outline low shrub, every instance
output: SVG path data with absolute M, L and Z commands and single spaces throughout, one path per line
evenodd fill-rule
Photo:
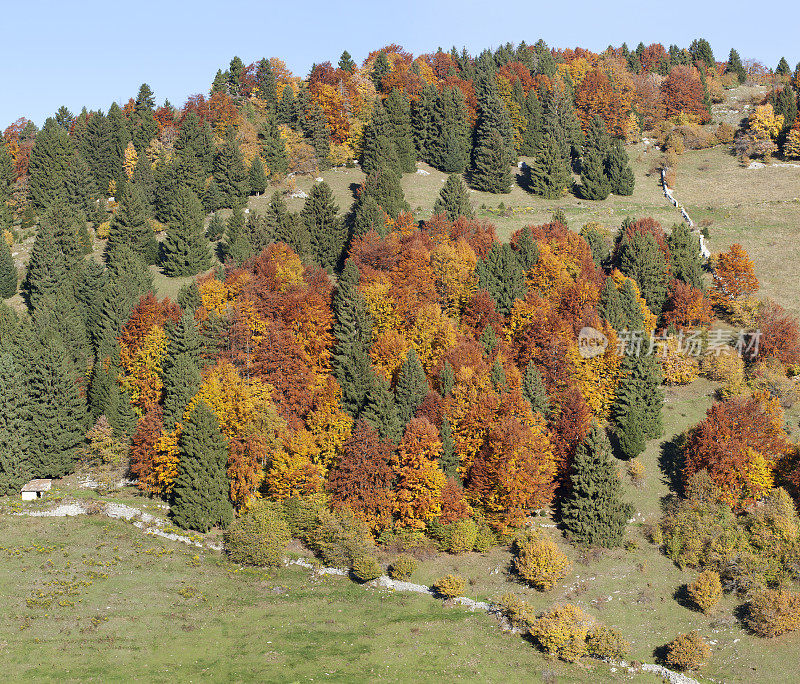
M 325 510 L 319 517 L 320 522 L 310 543 L 312 548 L 326 565 L 341 568 L 350 568 L 357 557 L 370 554 L 374 548 L 374 543 L 367 525 L 347 511 L 343 510 L 334 514 Z
M 376 558 L 371 555 L 363 554 L 356 557 L 353 562 L 352 571 L 353 575 L 361 582 L 368 582 L 381 576 L 384 573 L 382 567 Z
M 518 549 L 514 564 L 514 568 L 519 576 L 536 588 L 542 591 L 546 591 L 552 589 L 555 583 L 567 575 L 571 566 L 570 561 L 553 540 L 547 535 L 538 530 L 534 530 L 526 534 L 526 538 L 520 545 L 515 539 L 515 545 Z
M 536 617 L 534 610 L 527 602 L 511 592 L 507 592 L 500 597 L 496 604 L 515 629 L 528 630 L 535 621 Z
M 328 511 L 325 499 L 319 495 L 309 495 L 307 496 L 293 496 L 283 501 L 283 514 L 293 537 L 308 543 L 319 522 L 320 514 Z
M 600 659 L 611 659 L 618 660 L 626 657 L 630 649 L 630 643 L 622 637 L 622 635 L 614 629 L 604 625 L 597 625 L 587 634 L 587 649 L 590 656 Z
M 480 525 L 478 529 L 473 550 L 482 554 L 492 548 L 497 542 L 496 536 L 493 530 L 487 525 Z
M 529 633 L 535 641 L 546 653 L 569 662 L 577 662 L 580 658 L 588 653 L 587 637 L 590 631 L 594 626 L 594 620 L 575 605 L 566 604 L 554 608 L 534 621 L 530 628 Z
M 433 586 L 434 590 L 440 595 L 446 598 L 454 598 L 463 595 L 466 586 L 466 582 L 464 578 L 458 575 L 448 574 L 437 580 Z
M 722 585 L 718 573 L 712 570 L 705 570 L 698 575 L 694 582 L 688 585 L 687 589 L 689 597 L 703 612 L 707 612 L 716 606 L 722 595 Z
M 746 620 L 747 625 L 753 632 L 763 637 L 775 637 L 796 630 L 800 627 L 800 595 L 783 590 L 764 589 L 755 593 L 747 605 L 748 613 Z
M 710 647 L 696 630 L 685 634 L 680 634 L 670 643 L 666 647 L 665 663 L 672 668 L 683 670 L 694 670 L 703 666 L 711 654 Z
M 388 569 L 389 576 L 395 580 L 405 581 L 409 580 L 413 573 L 416 569 L 418 564 L 414 557 L 406 554 L 402 554 L 396 558 L 390 565 Z
M 470 518 L 466 518 L 453 523 L 449 536 L 448 552 L 455 554 L 470 551 L 474 548 L 477 538 L 478 528 L 474 520 Z
M 288 526 L 283 518 L 278 504 L 262 500 L 257 502 L 231 524 L 224 537 L 225 543 L 230 559 L 235 562 L 249 565 L 277 567 L 281 563 L 286 545 L 291 538 Z

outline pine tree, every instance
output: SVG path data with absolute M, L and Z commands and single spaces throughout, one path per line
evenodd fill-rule
M 37 328 L 43 330 L 50 330 L 58 335 L 66 350 L 69 361 L 78 369 L 83 370 L 88 366 L 91 354 L 88 334 L 82 310 L 75 298 L 71 289 L 66 289 L 54 297 L 48 296 L 44 298 L 33 312 L 32 319 Z
M 743 84 L 747 79 L 747 73 L 741 61 L 740 55 L 735 49 L 731 48 L 728 61 L 726 67 L 726 72 L 730 72 L 736 74 L 739 84 Z
M 177 525 L 183 528 L 206 532 L 215 525 L 226 527 L 233 519 L 233 510 L 229 495 L 229 485 L 226 469 L 228 454 L 228 446 L 220 431 L 217 418 L 204 401 L 196 405 L 178 442 L 180 458 L 179 472 L 174 484 L 171 511 L 172 518 Z
M 22 290 L 30 309 L 36 309 L 44 299 L 55 299 L 62 290 L 71 287 L 64 257 L 59 248 L 55 236 L 54 225 L 49 221 L 45 221 L 39 227 L 33 246 L 25 278 L 22 284 Z
M 260 147 L 260 153 L 266 168 L 270 174 L 285 174 L 288 168 L 287 152 L 284 140 L 280 133 L 276 116 L 268 115 L 258 132 L 258 140 Z
M 192 306 L 188 306 L 185 298 L 182 303 L 179 294 L 179 302 L 184 310 L 180 320 L 169 331 L 169 342 L 167 359 L 164 365 L 165 369 L 179 356 L 186 355 L 194 364 L 199 365 L 202 359 L 203 341 L 194 316 L 194 310 L 200 303 L 196 303 Z M 193 290 L 197 289 L 193 282 Z
M 349 52 L 346 49 L 341 55 L 340 59 L 338 63 L 339 68 L 346 72 L 351 73 L 356 69 L 356 65 L 351 56 Z
M 538 243 L 534 240 L 529 226 L 525 226 L 522 230 L 515 246 L 516 255 L 524 272 L 528 271 L 538 263 L 539 253 Z
M 630 505 L 624 502 L 622 486 L 611 452 L 611 446 L 604 429 L 595 424 L 591 431 L 577 449 L 572 464 L 570 478 L 571 490 L 561 506 L 561 520 L 573 544 L 607 547 L 616 547 L 622 544 L 627 522 L 633 511 Z
M 556 199 L 565 194 L 571 183 L 570 170 L 567 162 L 561 153 L 561 147 L 549 132 L 543 136 L 541 146 L 538 150 L 533 164 L 529 168 L 529 190 L 533 193 L 548 199 Z
M 487 324 L 483 329 L 479 340 L 483 348 L 483 352 L 486 357 L 491 357 L 498 345 L 496 334 L 494 328 L 491 324 Z
M 307 135 L 316 153 L 319 170 L 327 170 L 330 166 L 330 133 L 325 115 L 320 105 L 315 102 L 309 110 L 306 121 Z
M 112 428 L 117 439 L 126 440 L 130 437 L 135 429 L 139 417 L 132 408 L 129 394 L 122 389 L 117 380 L 121 372 L 118 347 L 114 351 L 112 356 L 96 361 L 87 393 L 89 407 L 90 423 L 94 423 L 99 418 L 104 415 Z
M 9 247 L 0 229 L 0 299 L 6 299 L 11 297 L 16 294 L 18 283 L 18 274 L 16 266 Z
M 474 213 L 469 198 L 468 190 L 460 175 L 452 174 L 448 178 L 439 195 L 433 209 L 433 214 L 445 214 L 450 221 L 455 221 L 461 216 L 469 218 L 474 218 Z
M 700 251 L 699 238 L 683 223 L 673 227 L 672 231 L 667 240 L 670 252 L 670 263 L 672 275 L 676 278 L 700 290 L 704 289 L 704 285 L 702 273 L 703 268 Z
M 592 121 L 587 132 L 584 151 L 581 161 L 581 182 L 580 193 L 583 198 L 593 200 L 605 200 L 611 192 L 611 183 L 606 171 L 606 159 L 610 152 L 610 141 L 604 123 L 596 116 Z
M 411 118 L 413 136 L 417 157 L 432 165 L 435 156 L 433 150 L 436 136 L 434 129 L 435 110 L 439 96 L 439 92 L 435 85 L 428 85 L 423 88 L 419 98 L 416 102 L 412 103 Z
M 372 342 L 372 323 L 364 298 L 358 290 L 359 274 L 354 264 L 348 260 L 340 277 L 333 301 L 335 319 L 333 330 L 335 341 L 332 362 L 334 375 L 342 389 L 341 407 L 353 418 L 357 418 L 363 409 L 372 380 L 371 362 L 368 352 Z
M 544 417 L 548 415 L 550 408 L 549 399 L 547 395 L 540 371 L 533 360 L 530 360 L 526 367 L 522 385 L 523 396 L 527 399 L 531 406 L 533 411 L 538 413 Z
M 29 180 L 28 187 L 32 204 L 35 209 L 42 210 L 59 201 L 63 203 L 66 199 L 65 182 L 70 162 L 73 156 L 73 146 L 68 134 L 54 119 L 48 117 L 42 129 L 36 136 L 36 143 L 31 150 L 28 164 Z
M 663 378 L 660 364 L 653 355 L 644 352 L 626 355 L 620 366 L 621 376 L 612 413 L 621 450 L 626 457 L 636 457 L 644 448 L 644 440 L 658 438 L 662 432 L 661 412 L 664 396 L 660 386 Z
M 218 148 L 213 165 L 213 177 L 225 202 L 225 206 L 232 208 L 245 206 L 248 191 L 248 177 L 247 172 L 238 142 L 235 138 L 233 130 L 230 129 L 222 145 Z
M 611 145 L 605 161 L 606 172 L 610 183 L 612 193 L 622 196 L 629 196 L 633 194 L 635 183 L 635 178 L 631 167 L 629 158 L 620 141 L 615 140 Z
M 364 129 L 360 165 L 365 174 L 372 174 L 378 172 L 385 167 L 389 168 L 396 174 L 401 174 L 401 164 L 398 154 L 397 146 L 393 144 L 391 137 L 393 130 L 388 113 L 382 102 L 378 100 L 373 108 L 368 125 Z
M 34 330 L 26 343 L 26 357 L 24 365 L 25 384 L 28 392 L 30 417 L 28 425 L 30 464 L 34 477 L 62 477 L 72 471 L 79 457 L 79 446 L 83 443 L 87 422 L 86 402 L 81 395 L 78 371 L 70 361 L 63 343 L 57 335 L 47 330 Z
M 162 244 L 162 264 L 165 274 L 172 277 L 194 275 L 209 268 L 211 260 L 208 240 L 204 232 L 202 206 L 195 194 L 187 188 L 182 188 L 178 193 L 176 210 L 180 218 L 168 227 L 165 240 Z
M 524 298 L 527 291 L 524 273 L 517 257 L 512 247 L 507 244 L 494 243 L 491 250 L 484 258 L 479 260 L 476 269 L 479 288 L 486 290 L 495 302 L 497 311 L 503 315 L 509 315 L 515 299 Z
M 504 369 L 500 361 L 496 359 L 492 365 L 490 373 L 490 378 L 492 385 L 496 392 L 501 393 L 508 390 L 508 384 Z
M 531 87 L 525 100 L 525 106 L 523 110 L 526 125 L 525 129 L 522 133 L 522 143 L 520 149 L 520 153 L 524 156 L 534 156 L 541 143 L 541 137 L 544 132 L 544 128 L 543 109 L 535 89 Z
M 459 471 L 461 464 L 460 459 L 456 451 L 452 434 L 452 430 L 448 416 L 445 414 L 442 419 L 442 423 L 440 429 L 440 439 L 442 446 L 442 450 L 438 460 L 440 469 L 448 476 L 460 481 L 461 479 Z
M 280 102 L 278 104 L 276 114 L 276 123 L 290 126 L 296 123 L 295 110 L 296 109 L 294 92 L 290 86 L 286 85 L 283 90 Z
M 791 75 L 791 68 L 787 60 L 782 55 L 775 70 L 775 74 L 781 76 L 785 76 L 787 77 Z
M 481 103 L 480 114 L 476 128 L 470 176 L 471 183 L 475 189 L 495 193 L 510 193 L 512 178 L 510 166 L 514 161 L 513 129 L 505 107 L 496 96 L 491 96 Z
M 339 207 L 335 204 L 332 192 L 329 185 L 323 181 L 313 185 L 305 202 L 300 217 L 308 231 L 312 256 L 317 264 L 331 272 L 337 269 L 343 254 L 346 245 L 348 234 L 347 227 L 338 215 Z
M 8 351 L 0 352 L 0 496 L 16 494 L 22 486 L 32 475 L 28 449 L 28 409 L 27 390 L 23 376 L 13 355 Z
M 439 378 L 439 389 L 441 396 L 446 398 L 452 392 L 455 382 L 454 372 L 452 366 L 449 361 L 445 361 L 442 368 Z
M 395 391 L 395 402 L 398 419 L 403 427 L 408 424 L 417 408 L 430 391 L 429 385 L 424 371 L 415 351 L 410 349 L 399 370 Z
M 385 106 L 389 127 L 390 140 L 395 150 L 398 162 L 398 170 L 401 174 L 415 172 L 415 154 L 408 96 L 395 89 L 389 95 L 385 102 Z
M 260 156 L 255 156 L 252 162 L 248 173 L 250 192 L 252 194 L 259 195 L 265 192 L 268 182 L 268 180 Z
M 282 242 L 290 246 L 301 259 L 307 257 L 311 250 L 311 241 L 308 228 L 297 214 L 289 212 L 285 201 L 282 195 L 276 191 L 269 202 L 265 218 L 270 231 L 275 242 Z
M 388 439 L 395 443 L 399 441 L 402 435 L 404 427 L 398 415 L 397 407 L 388 382 L 380 377 L 373 375 L 371 386 L 366 396 L 364 408 L 360 416 L 363 420 L 377 430 L 381 437 Z
M 630 239 L 624 238 L 620 245 L 618 256 L 619 269 L 624 274 L 634 279 L 638 285 L 642 295 L 651 311 L 656 315 L 660 314 L 667 296 L 669 275 L 666 258 L 660 250 L 653 234 L 640 232 L 633 235 Z
M 374 62 L 371 76 L 376 90 L 381 92 L 383 78 L 392 70 L 385 52 L 381 52 L 377 56 Z
M 267 102 L 269 107 L 273 110 L 277 105 L 278 94 L 277 89 L 277 82 L 269 59 L 261 59 L 258 63 L 256 71 L 256 86 L 258 90 L 258 98 Z
M 220 216 L 219 212 L 215 212 L 209 222 L 206 233 L 208 239 L 215 242 L 223 236 L 225 232 L 225 224 Z
M 106 246 L 106 262 L 114 258 L 112 254 L 123 246 L 127 246 L 142 257 L 147 264 L 156 264 L 158 259 L 158 246 L 151 228 L 147 220 L 141 190 L 134 184 L 128 184 L 120 205 L 111 222 L 108 242 Z
M 148 146 L 158 132 L 158 125 L 154 117 L 155 96 L 147 83 L 141 85 L 135 101 L 134 109 L 129 118 L 129 126 L 131 133 L 131 139 L 139 155 L 145 155 Z
M 199 390 L 201 385 L 201 376 L 196 362 L 189 354 L 183 353 L 171 358 L 164 371 L 163 377 L 164 389 L 163 422 L 165 429 L 170 430 L 174 428 L 174 424 L 181 421 L 186 407 Z

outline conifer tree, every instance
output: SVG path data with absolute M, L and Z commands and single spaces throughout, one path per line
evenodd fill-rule
M 550 407 L 549 401 L 541 374 L 533 359 L 526 366 L 522 384 L 523 396 L 527 399 L 531 406 L 533 411 L 538 413 L 544 417 L 548 415 Z
M 163 379 L 164 387 L 163 422 L 166 430 L 172 430 L 175 423 L 181 421 L 186 407 L 199 390 L 201 385 L 201 376 L 197 364 L 189 354 L 183 353 L 171 358 L 164 371 Z
M 286 173 L 288 166 L 287 153 L 285 143 L 283 137 L 281 137 L 278 126 L 279 120 L 274 116 L 269 114 L 260 128 L 258 132 L 258 140 L 260 147 L 260 153 L 269 174 L 282 174 Z
M 403 427 L 408 424 L 418 407 L 430 391 L 428 381 L 414 349 L 410 349 L 400 368 L 395 389 L 395 402 L 398 419 Z
M 484 356 L 491 357 L 498 345 L 496 334 L 494 328 L 490 323 L 484 327 L 480 337 L 480 342 L 483 348 Z
M 635 179 L 627 152 L 623 148 L 622 144 L 619 140 L 615 140 L 611 144 L 605 163 L 606 172 L 610 183 L 612 193 L 622 196 L 629 196 L 633 194 L 635 183 Z
M 787 60 L 782 55 L 775 70 L 775 74 L 781 76 L 791 76 L 791 68 Z
M 213 134 L 208 123 L 202 124 L 196 112 L 190 112 L 186 117 L 181 125 L 178 136 L 175 142 L 175 151 L 182 157 L 189 157 L 195 159 L 204 179 L 212 172 L 215 153 Z
M 28 427 L 28 408 L 27 389 L 19 365 L 10 351 L 2 351 L 0 355 L 0 496 L 16 494 L 24 483 L 29 480 L 32 474 L 29 460 L 27 431 Z
M 91 354 L 89 339 L 81 308 L 78 304 L 71 289 L 66 289 L 55 296 L 49 295 L 40 301 L 33 313 L 32 320 L 39 329 L 52 331 L 58 335 L 66 350 L 69 361 L 82 372 L 88 365 Z
M 747 78 L 747 73 L 741 61 L 739 53 L 733 48 L 731 48 L 728 61 L 726 65 L 726 72 L 730 72 L 736 74 L 739 84 L 743 84 Z
M 602 200 L 607 198 L 611 191 L 611 183 L 606 171 L 606 160 L 610 151 L 610 140 L 604 124 L 599 117 L 595 117 L 590 124 L 586 137 L 584 151 L 581 161 L 581 182 L 580 193 L 583 198 L 593 200 Z
M 660 386 L 663 378 L 660 365 L 653 355 L 643 350 L 642 353 L 626 355 L 621 364 L 621 376 L 612 412 L 621 451 L 628 459 L 637 456 L 644 448 L 645 440 L 659 437 L 662 432 L 661 412 L 664 395 Z
M 356 65 L 348 51 L 344 50 L 340 57 L 338 64 L 339 68 L 349 73 L 352 73 L 356 67 Z
M 543 109 L 535 88 L 531 87 L 526 97 L 524 107 L 522 110 L 525 120 L 526 127 L 522 132 L 522 143 L 520 149 L 520 154 L 527 156 L 534 156 L 541 143 L 541 137 L 544 131 Z
M 330 272 L 334 271 L 339 265 L 348 238 L 347 227 L 338 215 L 339 208 L 334 201 L 333 194 L 328 184 L 323 181 L 313 185 L 305 202 L 300 217 L 308 232 L 310 242 L 311 254 L 315 262 Z
M 470 175 L 471 183 L 475 189 L 497 193 L 510 193 L 512 178 L 510 166 L 514 161 L 513 129 L 505 107 L 496 95 L 491 94 L 480 104 L 480 115 L 477 123 Z
M 629 323 L 628 318 L 622 304 L 620 294 L 612 277 L 608 277 L 605 281 L 600 293 L 600 298 L 598 304 L 598 312 L 616 331 L 620 331 L 628 327 Z
M 62 290 L 70 287 L 70 283 L 64 256 L 58 246 L 55 236 L 54 225 L 49 221 L 44 221 L 40 225 L 35 239 L 22 288 L 23 293 L 31 310 L 37 308 L 44 299 L 55 299 Z
M 570 171 L 567 161 L 561 154 L 561 147 L 549 132 L 543 136 L 541 146 L 537 151 L 535 159 L 529 169 L 529 190 L 533 193 L 548 199 L 556 199 L 565 194 L 571 183 Z
M 25 383 L 28 392 L 30 417 L 28 425 L 30 464 L 34 477 L 62 477 L 72 471 L 79 457 L 79 446 L 83 442 L 87 423 L 86 403 L 81 394 L 78 371 L 70 361 L 63 343 L 56 334 L 45 329 L 32 331 L 25 343 L 27 348 L 24 366 Z
M 515 252 L 517 257 L 524 272 L 528 271 L 538 263 L 539 253 L 538 243 L 533 239 L 530 226 L 526 226 L 522 230 L 515 246 L 516 248 Z
M 385 106 L 389 127 L 389 136 L 396 153 L 398 164 L 398 172 L 403 173 L 412 173 L 415 169 L 415 154 L 408 96 L 395 89 L 389 95 L 385 102 Z
M 381 92 L 383 78 L 392 70 L 385 52 L 381 52 L 377 56 L 374 62 L 371 76 L 376 90 Z
M 113 254 L 123 246 L 127 246 L 142 257 L 147 264 L 156 264 L 158 259 L 158 246 L 151 228 L 147 220 L 141 190 L 134 184 L 128 184 L 120 205 L 111 222 L 108 241 L 106 248 L 106 262 L 114 258 Z
M 282 195 L 276 191 L 273 195 L 268 205 L 265 217 L 267 225 L 275 242 L 282 242 L 290 246 L 301 259 L 307 257 L 311 250 L 311 242 L 309 232 L 305 222 L 301 221 L 298 215 L 289 211 Z
M 7 213 L 5 203 L 12 197 L 12 188 L 16 178 L 16 174 L 14 168 L 14 163 L 7 147 L 5 140 L 0 137 L 0 225 L 5 225 L 10 217 Z
M 0 299 L 6 299 L 16 294 L 18 283 L 18 274 L 16 266 L 9 247 L 0 229 Z
M 401 174 L 401 164 L 398 154 L 398 148 L 393 142 L 391 137 L 393 130 L 386 108 L 379 99 L 373 108 L 369 122 L 364 129 L 360 165 L 365 174 L 377 173 L 384 167 L 389 168 L 397 174 Z
M 397 407 L 388 382 L 382 378 L 373 374 L 371 385 L 365 399 L 365 403 L 360 418 L 377 430 L 381 437 L 388 439 L 395 443 L 399 441 L 403 433 L 404 425 L 398 415 Z
M 272 109 L 276 108 L 278 96 L 276 79 L 269 59 L 260 59 L 257 65 L 256 74 L 256 86 L 258 90 L 258 98 L 267 102 Z
M 147 147 L 158 132 L 158 125 L 154 117 L 155 97 L 148 84 L 144 83 L 140 87 L 133 110 L 129 119 L 129 126 L 131 133 L 131 139 L 138 154 L 145 155 Z
M 283 89 L 280 101 L 278 104 L 276 112 L 276 123 L 289 126 L 296 123 L 296 118 L 295 113 L 296 109 L 294 92 L 288 84 Z
M 371 362 L 368 352 L 372 342 L 372 321 L 362 295 L 358 290 L 359 276 L 358 271 L 353 262 L 348 260 L 340 277 L 333 301 L 335 319 L 333 330 L 335 341 L 332 362 L 334 375 L 342 389 L 341 406 L 353 419 L 359 416 L 363 408 L 372 380 Z
M 452 477 L 458 481 L 461 480 L 459 469 L 461 464 L 460 459 L 456 451 L 452 434 L 452 430 L 448 416 L 445 414 L 442 419 L 442 424 L 440 430 L 440 439 L 442 446 L 442 450 L 438 460 L 440 469 L 444 472 L 446 476 Z
M 495 302 L 497 311 L 503 315 L 509 315 L 515 299 L 525 297 L 527 289 L 524 273 L 517 257 L 512 247 L 507 244 L 494 243 L 490 251 L 485 258 L 479 260 L 476 269 L 479 288 L 486 290 Z
M 320 105 L 315 102 L 310 109 L 306 118 L 306 125 L 307 135 L 316 153 L 318 164 L 320 171 L 330 168 L 330 133 L 325 115 Z
M 204 232 L 202 206 L 195 194 L 187 188 L 182 188 L 177 195 L 176 211 L 179 215 L 178 220 L 169 225 L 162 247 L 162 264 L 165 274 L 172 277 L 194 275 L 209 268 L 211 260 L 208 240 Z
M 248 190 L 248 181 L 247 172 L 238 142 L 235 138 L 232 128 L 230 129 L 223 143 L 217 150 L 213 165 L 213 177 L 225 202 L 225 206 L 232 208 L 245 206 Z
M 669 275 L 666 259 L 652 234 L 638 232 L 629 239 L 625 237 L 620 244 L 618 255 L 619 268 L 622 273 L 634 279 L 637 283 L 642 295 L 651 311 L 656 315 L 660 314 L 667 296 Z
M 250 192 L 251 194 L 260 195 L 265 192 L 268 182 L 263 163 L 260 157 L 256 155 L 252 162 L 248 173 Z
M 31 150 L 28 165 L 30 198 L 34 208 L 42 210 L 57 202 L 63 203 L 66 199 L 65 182 L 70 162 L 73 156 L 73 146 L 68 134 L 54 119 L 48 117 L 42 129 L 36 136 L 36 143 Z
M 184 310 L 179 322 L 169 329 L 169 342 L 167 359 L 164 365 L 165 369 L 179 356 L 186 355 L 194 364 L 200 365 L 202 357 L 203 343 L 201 335 L 194 317 L 194 308 L 200 304 L 188 305 L 187 298 L 183 298 L 183 304 L 179 294 L 179 302 Z M 195 292 L 197 286 L 192 282 Z
M 178 443 L 180 462 L 178 474 L 173 488 L 172 519 L 181 528 L 206 532 L 215 525 L 226 527 L 233 519 L 233 510 L 229 495 L 229 483 L 226 471 L 228 445 L 220 431 L 217 418 L 203 400 L 194 409 L 182 433 Z
M 508 390 L 508 386 L 504 368 L 498 359 L 495 359 L 492 365 L 490 373 L 490 378 L 492 385 L 496 392 L 501 393 Z
M 576 450 L 571 468 L 570 481 L 570 491 L 561 508 L 561 521 L 573 543 L 593 546 L 616 547 L 622 544 L 627 522 L 633 511 L 631 507 L 623 501 L 622 485 L 612 456 L 610 443 L 604 429 L 596 424 Z
M 670 263 L 672 274 L 675 278 L 684 282 L 698 289 L 705 289 L 702 274 L 702 264 L 698 237 L 685 224 L 681 224 L 674 226 L 667 240 L 670 252 Z
M 436 95 L 430 125 L 430 163 L 443 172 L 461 174 L 470 162 L 470 128 L 463 93 L 457 88 L 447 87 Z
M 412 103 L 411 118 L 413 136 L 417 157 L 423 161 L 432 164 L 434 160 L 433 150 L 435 139 L 434 124 L 435 110 L 439 96 L 439 90 L 432 84 L 424 87 L 417 101 Z
M 365 194 L 354 202 L 350 217 L 351 231 L 351 236 L 355 238 L 365 235 L 371 230 L 375 230 L 380 236 L 385 236 L 386 232 L 385 221 L 385 213 L 378 204 L 373 195 Z
M 446 397 L 449 396 L 453 389 L 455 382 L 454 372 L 452 366 L 449 361 L 445 361 L 442 368 L 439 378 L 439 390 L 442 397 Z
M 220 216 L 219 212 L 215 212 L 209 222 L 206 232 L 208 239 L 212 241 L 217 241 L 225 234 L 225 224 Z
M 126 440 L 131 436 L 136 426 L 138 418 L 132 407 L 129 394 L 121 388 L 117 380 L 121 371 L 117 346 L 112 355 L 96 362 L 92 374 L 87 394 L 90 421 L 92 425 L 100 416 L 105 415 L 108 422 L 112 428 L 117 439 Z
M 461 216 L 469 218 L 474 218 L 474 213 L 469 198 L 468 190 L 461 176 L 456 174 L 451 174 L 448 178 L 439 195 L 433 209 L 433 214 L 445 214 L 450 221 L 455 221 Z

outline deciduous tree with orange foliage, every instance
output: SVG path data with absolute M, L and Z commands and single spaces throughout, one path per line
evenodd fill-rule
M 735 243 L 730 246 L 728 251 L 716 255 L 712 274 L 713 280 L 710 296 L 713 303 L 730 313 L 737 302 L 743 298 L 756 292 L 759 287 L 759 282 L 755 275 L 753 263 L 741 244 Z

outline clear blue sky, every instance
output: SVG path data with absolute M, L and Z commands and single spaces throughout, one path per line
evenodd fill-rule
M 262 2 L 235 0 L 179 2 L 140 0 L 116 2 L 85 0 L 75 3 L 31 1 L 7 3 L 3 10 L 4 26 L 0 46 L 3 67 L 0 130 L 22 115 L 39 125 L 63 103 L 76 113 L 83 107 L 106 110 L 113 100 L 123 103 L 136 93 L 140 82 L 150 83 L 159 104 L 166 98 L 179 107 L 191 93 L 206 92 L 217 69 L 226 66 L 232 56 L 239 55 L 246 64 L 263 57 L 280 56 L 296 75 L 306 76 L 313 62 L 336 61 L 344 48 L 360 63 L 369 51 L 395 41 L 415 54 L 435 51 L 436 47 L 466 46 L 471 53 L 507 42 L 535 42 L 540 36 L 553 47 L 585 47 L 597 51 L 626 41 L 632 48 L 640 41 L 687 46 L 694 37 L 707 37 L 718 60 L 726 59 L 731 46 L 737 48 L 743 59 L 754 58 L 773 68 L 784 54 L 792 67 L 800 60 L 797 28 L 800 24 L 800 2 L 772 2 L 762 8 L 749 2 L 745 10 L 738 1 L 696 0 L 610 2 L 511 0 L 405 0 L 389 1 L 305 0 Z

